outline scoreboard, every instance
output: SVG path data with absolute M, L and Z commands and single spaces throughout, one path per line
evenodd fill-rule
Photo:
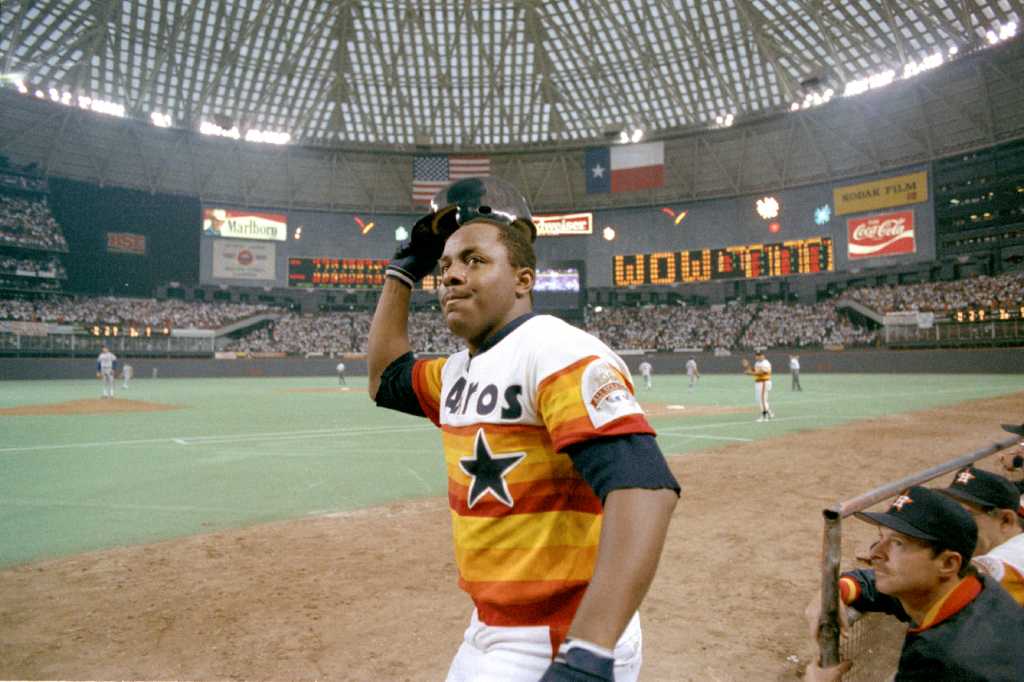
M 381 288 L 384 283 L 384 267 L 387 263 L 388 259 L 358 259 L 326 257 L 322 258 L 288 258 L 288 286 L 302 288 Z
M 951 319 L 958 323 L 991 322 L 1004 321 L 1018 319 L 1024 319 L 1024 303 L 996 308 L 988 308 L 973 306 L 957 310 L 951 315 Z
M 771 244 L 760 244 L 688 251 L 670 251 L 645 254 L 617 255 L 613 257 L 613 270 L 614 286 L 627 287 L 646 285 L 663 285 L 733 279 L 752 279 L 834 271 L 833 239 L 826 237 L 814 237 Z

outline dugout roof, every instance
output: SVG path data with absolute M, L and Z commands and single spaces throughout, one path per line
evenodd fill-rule
M 3 73 L 20 73 L 30 88 L 50 88 L 124 104 L 127 115 L 147 120 L 154 111 L 169 116 L 172 127 L 197 129 L 199 121 L 289 134 L 293 142 L 315 145 L 363 145 L 405 150 L 419 146 L 522 149 L 543 145 L 612 139 L 622 130 L 644 129 L 648 136 L 714 127 L 800 106 L 831 91 L 837 96 L 870 76 L 918 68 L 928 60 L 957 58 L 983 47 L 1024 17 L 1024 0 L 895 2 L 888 0 L 548 0 L 370 1 L 340 0 L 10 0 L 0 8 L 0 52 Z

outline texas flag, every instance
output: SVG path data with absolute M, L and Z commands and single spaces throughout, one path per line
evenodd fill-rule
M 586 187 L 587 193 L 625 192 L 662 187 L 664 183 L 664 142 L 651 143 L 622 145 L 587 149 L 585 156 Z

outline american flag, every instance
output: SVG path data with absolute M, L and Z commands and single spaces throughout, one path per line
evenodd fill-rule
M 464 178 L 490 175 L 490 157 L 461 157 L 441 155 L 414 156 L 413 166 L 412 202 L 414 206 L 429 206 L 431 200 L 437 192 L 452 182 Z

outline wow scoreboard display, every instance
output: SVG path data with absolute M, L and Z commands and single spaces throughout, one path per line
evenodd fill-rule
M 384 267 L 389 260 L 383 259 L 326 258 L 288 258 L 288 286 L 300 288 L 381 288 L 384 283 Z
M 614 286 L 621 287 L 670 284 L 733 279 L 751 279 L 834 271 L 833 242 L 829 237 L 815 237 L 772 244 L 760 244 L 688 251 L 677 251 L 613 256 Z

